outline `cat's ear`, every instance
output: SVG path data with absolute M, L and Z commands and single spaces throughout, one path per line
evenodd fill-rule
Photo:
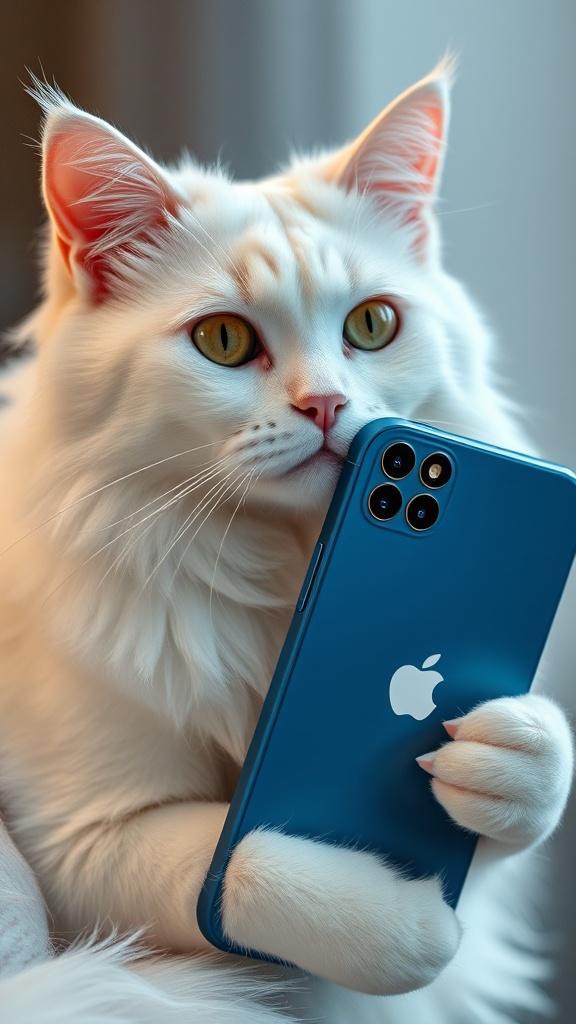
M 160 234 L 181 202 L 161 168 L 139 148 L 108 123 L 75 107 L 61 93 L 42 85 L 33 92 L 45 111 L 42 147 L 43 159 L 42 183 L 44 200 L 50 216 L 61 255 L 78 291 L 95 302 L 101 301 L 114 290 L 117 281 L 115 273 L 124 254 L 135 251 L 141 243 L 156 244 Z
M 396 215 L 413 232 L 412 247 L 420 258 L 426 257 L 432 222 L 432 211 L 438 190 L 446 142 L 449 118 L 449 95 L 456 69 L 456 56 L 447 53 L 429 74 L 409 88 L 380 113 L 358 137 L 338 152 L 323 166 L 322 176 L 349 191 L 354 190 L 372 195 L 379 207 Z

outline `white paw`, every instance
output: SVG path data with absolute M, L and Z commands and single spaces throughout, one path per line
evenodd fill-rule
M 522 697 L 496 699 L 482 704 L 466 715 L 444 724 L 452 740 L 439 749 L 418 759 L 421 766 L 433 776 L 432 786 L 435 796 L 456 822 L 473 832 L 499 840 L 517 848 L 523 848 L 544 840 L 559 823 L 570 790 L 573 768 L 573 752 L 571 732 L 565 716 L 558 706 L 545 697 L 530 694 Z
M 225 931 L 237 943 L 245 948 L 262 951 L 346 987 L 377 995 L 405 993 L 429 984 L 454 956 L 460 939 L 460 927 L 452 910 L 443 902 L 437 880 L 406 881 L 372 854 L 285 835 L 271 830 L 258 830 L 245 837 L 234 851 L 226 875 L 222 906 Z

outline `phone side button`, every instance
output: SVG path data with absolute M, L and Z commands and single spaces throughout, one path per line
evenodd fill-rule
M 297 612 L 302 612 L 305 606 L 323 554 L 324 546 L 322 542 L 318 541 L 313 552 L 311 560 L 301 589 L 296 608 Z

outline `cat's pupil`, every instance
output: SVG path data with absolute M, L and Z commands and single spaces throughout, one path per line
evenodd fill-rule
M 224 350 L 226 353 L 228 346 L 228 334 L 226 326 L 223 322 L 220 328 L 220 332 L 221 342 Z
M 373 330 L 373 323 L 371 314 L 369 309 L 365 309 L 365 318 L 368 329 L 371 334 Z

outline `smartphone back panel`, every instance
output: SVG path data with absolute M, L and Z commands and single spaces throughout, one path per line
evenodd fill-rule
M 477 839 L 457 827 L 433 798 L 429 779 L 413 759 L 449 740 L 441 722 L 464 714 L 479 702 L 504 695 L 520 695 L 530 688 L 575 551 L 576 479 L 568 470 L 405 421 L 381 420 L 365 426 L 354 441 L 321 534 L 198 907 L 199 926 L 213 945 L 236 952 L 222 933 L 219 910 L 220 887 L 231 851 L 246 833 L 264 824 L 294 834 L 377 851 L 413 877 L 441 874 L 448 903 L 456 905 Z M 367 503 L 374 488 L 387 481 L 380 461 L 385 448 L 398 441 L 408 442 L 416 454 L 415 467 L 404 479 L 393 481 L 402 494 L 402 508 L 394 518 L 382 523 L 371 516 Z M 441 507 L 435 526 L 421 532 L 411 529 L 405 518 L 406 505 L 415 494 L 432 493 Z M 423 458 L 439 450 L 449 457 L 453 473 L 445 487 L 430 489 L 418 477 Z

